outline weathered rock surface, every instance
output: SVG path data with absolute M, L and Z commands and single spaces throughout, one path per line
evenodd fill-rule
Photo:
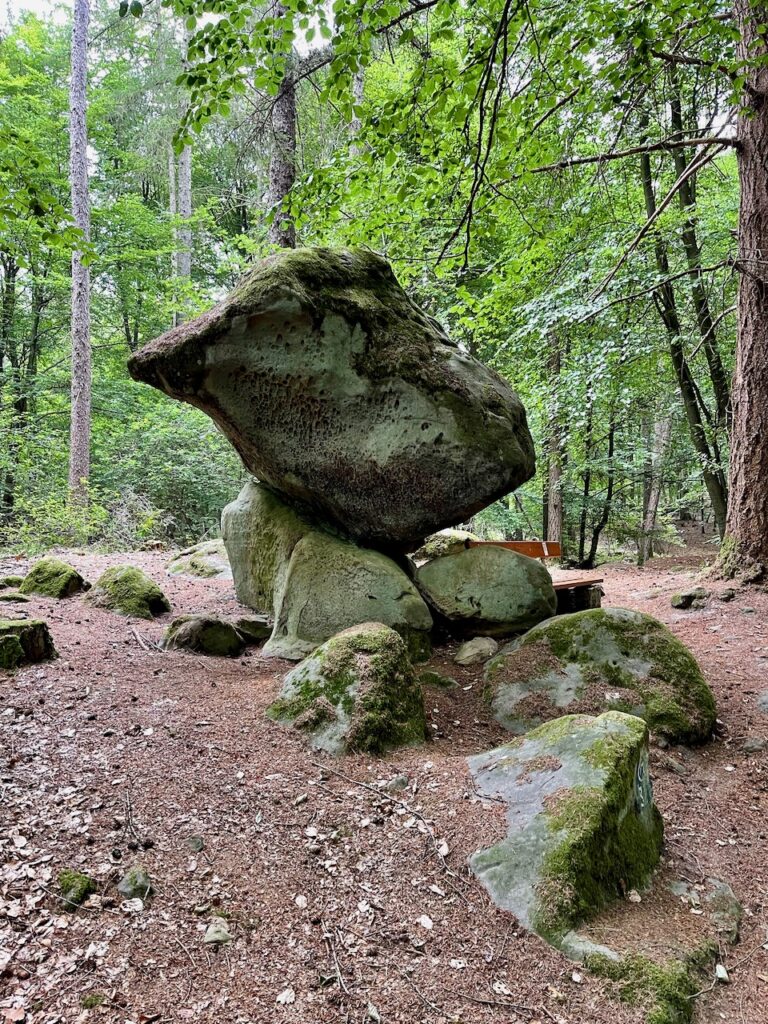
M 84 873 L 66 869 L 59 873 L 58 881 L 62 904 L 64 909 L 72 911 L 77 909 L 87 898 L 97 890 L 97 885 L 94 879 Z
M 145 901 L 152 894 L 153 890 L 150 877 L 147 871 L 142 866 L 134 866 L 128 870 L 120 880 L 117 886 L 118 893 L 126 900 L 138 898 Z
M 184 615 L 176 618 L 167 629 L 162 645 L 167 649 L 184 649 L 207 655 L 229 657 L 235 657 L 241 654 L 247 643 L 233 623 L 213 615 Z
M 312 746 L 336 754 L 352 751 L 380 753 L 388 749 L 421 742 L 425 739 L 426 725 L 422 693 L 414 675 L 405 644 L 396 632 L 383 624 L 369 622 L 347 629 L 329 640 L 285 677 L 280 696 L 270 709 L 270 716 L 288 722 L 306 733 Z
M 641 888 L 648 880 L 661 854 L 663 825 L 654 803 L 648 768 L 648 731 L 641 719 L 611 710 L 598 717 L 567 716 L 539 727 L 524 737 L 468 760 L 478 794 L 502 798 L 506 805 L 507 836 L 498 843 L 473 855 L 469 864 L 499 907 L 514 914 L 521 923 L 559 946 L 567 945 L 571 930 L 629 888 Z
M 31 664 L 58 657 L 55 649 L 46 623 L 42 620 L 20 619 L 0 619 L 0 669 L 12 670 L 26 664 Z
M 698 587 L 675 594 L 671 597 L 670 602 L 673 607 L 680 610 L 699 609 L 705 606 L 706 602 L 710 595 L 709 591 L 702 587 Z
M 499 376 L 454 345 L 439 325 L 410 302 L 384 258 L 362 250 L 299 249 L 282 251 L 262 260 L 224 301 L 205 314 L 170 331 L 130 358 L 130 375 L 207 412 L 228 436 L 249 470 L 263 482 L 343 528 L 354 538 L 373 547 L 413 550 L 428 533 L 460 522 L 533 476 L 534 449 L 519 398 Z
M 128 616 L 150 619 L 169 611 L 171 607 L 169 601 L 154 581 L 141 570 L 128 565 L 109 568 L 98 579 L 89 597 L 97 606 L 109 609 Z
M 61 560 L 53 558 L 43 558 L 38 561 L 19 585 L 19 591 L 23 594 L 34 594 L 59 599 L 66 598 L 85 591 L 90 586 L 74 568 Z
M 555 613 L 557 601 L 551 578 L 546 568 L 538 561 L 501 547 L 489 546 L 468 549 L 435 559 L 419 567 L 416 574 L 417 586 L 433 609 L 447 621 L 449 630 L 464 633 L 498 635 L 508 635 L 526 630 Z
M 342 629 L 364 622 L 377 621 L 394 628 L 404 636 L 414 657 L 428 650 L 432 620 L 429 610 L 405 572 L 390 558 L 319 529 L 314 522 L 291 509 L 264 486 L 249 481 L 235 501 L 225 508 L 222 518 L 222 530 L 233 569 L 236 594 L 242 603 L 274 615 L 272 636 L 263 649 L 264 655 L 299 660 Z
M 261 644 L 271 635 L 273 624 L 269 616 L 262 614 L 253 614 L 238 617 L 234 622 L 235 627 L 248 645 Z
M 716 715 L 714 698 L 693 655 L 663 624 L 649 616 L 628 609 L 608 608 L 558 616 L 539 624 L 522 637 L 506 646 L 486 667 L 486 696 L 498 721 L 513 732 L 523 732 L 543 721 L 568 712 L 598 713 L 608 708 L 639 715 L 653 732 L 673 742 L 701 742 L 711 734 Z
M 178 553 L 171 558 L 168 564 L 168 572 L 175 575 L 183 575 L 203 578 L 232 579 L 232 573 L 223 540 L 217 539 L 199 543 Z
M 490 637 L 476 637 L 461 644 L 454 656 L 454 663 L 464 667 L 484 663 L 497 653 L 499 646 L 498 642 Z
M 444 529 L 427 537 L 424 542 L 412 555 L 413 559 L 417 562 L 428 561 L 445 555 L 458 553 L 466 547 L 468 541 L 481 539 L 474 534 L 468 531 L 457 529 Z

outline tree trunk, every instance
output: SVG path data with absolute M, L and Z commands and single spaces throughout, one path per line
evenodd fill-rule
M 352 142 L 350 148 L 351 156 L 359 156 L 361 153 L 361 148 L 359 144 L 358 139 L 362 126 L 361 116 L 353 110 L 353 114 L 349 126 Z M 364 97 L 364 69 L 361 67 L 354 75 L 352 83 L 352 97 L 354 107 L 361 107 Z
M 286 70 L 272 108 L 272 147 L 269 171 L 268 203 L 273 212 L 273 219 L 269 227 L 268 239 L 275 246 L 293 248 L 296 244 L 295 226 L 289 212 L 283 210 L 283 203 L 294 185 L 296 174 L 296 95 L 294 63 L 291 52 L 286 57 Z M 278 2 L 275 9 L 275 17 L 279 18 L 285 14 L 286 8 Z
M 177 214 L 177 178 L 176 157 L 172 144 L 169 144 L 168 151 L 169 206 L 169 214 L 172 225 L 172 234 L 173 246 L 171 256 L 171 274 L 175 277 L 177 273 L 178 249 L 178 228 L 175 222 Z
M 612 505 L 615 481 L 615 466 L 614 461 L 616 425 L 612 414 L 608 436 L 608 449 L 607 454 L 608 464 L 606 493 L 600 518 L 593 528 L 589 554 L 586 560 L 581 563 L 580 568 L 589 569 L 594 568 L 600 536 L 609 521 Z
M 547 443 L 548 465 L 548 483 L 546 497 L 547 510 L 545 540 L 560 544 L 563 540 L 563 502 L 562 489 L 564 434 L 559 407 L 560 377 L 562 362 L 562 341 L 555 333 L 549 337 L 548 370 L 548 380 L 551 398 L 548 411 L 549 426 Z
M 91 409 L 90 277 L 88 267 L 83 263 L 82 252 L 74 251 L 72 257 L 71 332 L 72 361 L 69 487 L 73 499 L 82 502 L 87 501 L 90 459 Z M 90 212 L 88 188 L 87 135 L 86 123 L 87 37 L 89 18 L 89 0 L 75 0 L 72 40 L 70 97 L 70 178 L 73 219 L 86 241 L 90 241 Z
M 718 531 L 722 538 L 725 528 L 727 497 L 724 475 L 708 442 L 696 386 L 685 356 L 673 285 L 667 281 L 657 289 L 655 294 L 660 315 L 668 336 L 671 360 L 681 395 L 692 442 L 698 457 L 704 482 L 711 502 Z M 639 157 L 647 217 L 655 216 L 656 205 L 650 159 L 646 152 Z M 669 260 L 663 239 L 656 233 L 654 246 L 657 269 L 664 280 L 670 276 Z
M 759 60 L 762 65 L 749 69 L 738 117 L 740 196 L 737 266 L 740 272 L 736 366 L 733 391 L 733 415 L 731 436 L 730 495 L 726 539 L 721 551 L 720 568 L 727 574 L 744 573 L 754 580 L 768 573 L 768 275 L 765 262 L 768 251 L 768 67 L 765 62 L 768 51 L 763 28 L 768 20 L 768 5 L 750 0 L 735 0 L 734 8 L 740 31 L 739 59 L 748 65 Z
M 579 564 L 583 563 L 585 556 L 588 509 L 591 486 L 591 462 L 593 451 L 593 406 L 590 400 L 587 410 L 587 419 L 585 429 L 585 470 L 583 474 L 582 508 L 580 513 L 578 547 L 578 560 Z
M 652 449 L 649 454 L 647 489 L 644 499 L 643 517 L 638 545 L 638 565 L 643 566 L 654 554 L 653 546 L 656 522 L 663 484 L 663 464 L 671 435 L 672 417 L 668 415 L 660 415 L 655 418 L 653 436 Z

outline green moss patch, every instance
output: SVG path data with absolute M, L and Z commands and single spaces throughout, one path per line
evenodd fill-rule
M 111 567 L 98 578 L 90 598 L 96 605 L 129 616 L 150 619 L 169 611 L 171 607 L 169 601 L 154 581 L 139 569 L 128 565 Z
M 0 588 L 18 588 L 24 581 L 25 577 L 21 575 L 16 575 L 12 574 L 10 575 L 5 575 L 0 582 Z
M 57 654 L 46 623 L 42 620 L 20 619 L 0 619 L 0 668 L 11 670 L 26 664 L 31 664 L 55 658 Z
M 70 870 L 63 870 L 58 877 L 58 883 L 62 902 L 67 909 L 74 910 L 79 906 L 92 894 L 96 892 L 97 886 L 96 882 L 86 874 Z
M 207 579 L 216 578 L 230 578 L 232 574 L 223 540 L 219 539 L 203 542 L 181 551 L 168 562 L 168 570 L 171 574 L 186 575 Z
M 307 733 L 313 746 L 335 753 L 358 751 L 376 754 L 392 748 L 422 742 L 427 734 L 422 693 L 414 675 L 404 642 L 396 632 L 383 624 L 367 623 L 347 629 L 325 643 L 286 676 L 280 696 L 268 711 L 269 717 L 290 722 Z
M 556 617 L 539 624 L 487 663 L 485 695 L 499 721 L 516 732 L 562 712 L 594 713 L 606 709 L 622 710 L 643 717 L 652 731 L 673 742 L 696 743 L 709 738 L 717 715 L 713 696 L 693 655 L 663 624 L 649 616 L 624 609 L 596 609 Z
M 54 558 L 43 558 L 36 563 L 19 585 L 20 592 L 24 594 L 35 594 L 57 599 L 67 598 L 87 590 L 89 586 L 81 575 L 73 567 L 62 561 Z

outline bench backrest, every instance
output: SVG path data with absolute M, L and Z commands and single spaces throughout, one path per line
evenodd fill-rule
M 556 558 L 561 556 L 561 546 L 559 542 L 543 541 L 470 541 L 465 542 L 467 547 L 474 547 L 491 545 L 506 548 L 517 552 L 532 558 Z

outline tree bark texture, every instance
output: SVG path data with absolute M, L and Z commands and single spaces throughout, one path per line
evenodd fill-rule
M 90 277 L 88 267 L 84 264 L 82 251 L 74 251 L 72 257 L 71 271 L 72 283 L 71 308 L 71 401 L 69 487 L 73 500 L 86 501 L 90 462 L 91 405 Z M 82 232 L 86 241 L 90 241 L 90 211 L 88 182 L 87 130 L 86 126 L 87 38 L 90 11 L 89 0 L 75 0 L 72 39 L 70 95 L 70 178 L 72 211 L 75 224 Z
M 297 136 L 296 117 L 296 88 L 294 62 L 290 53 L 286 57 L 286 70 L 272 108 L 271 122 L 272 128 L 272 146 L 269 173 L 268 202 L 274 214 L 268 233 L 269 240 L 272 244 L 285 248 L 294 248 L 296 244 L 295 226 L 289 213 L 282 209 L 283 202 L 290 193 L 295 181 Z M 275 17 L 281 17 L 286 12 L 282 3 L 275 6 Z
M 720 567 L 729 575 L 744 571 L 752 578 L 764 577 L 768 569 L 768 68 L 764 64 L 749 70 L 738 119 L 740 195 L 738 268 L 740 272 L 736 366 L 732 395 L 733 409 L 730 468 L 730 498 L 726 539 L 721 552 Z M 758 28 L 768 22 L 768 4 L 754 3 L 750 0 L 735 0 L 734 11 L 740 30 L 739 59 L 745 62 L 766 59 L 768 47 Z

